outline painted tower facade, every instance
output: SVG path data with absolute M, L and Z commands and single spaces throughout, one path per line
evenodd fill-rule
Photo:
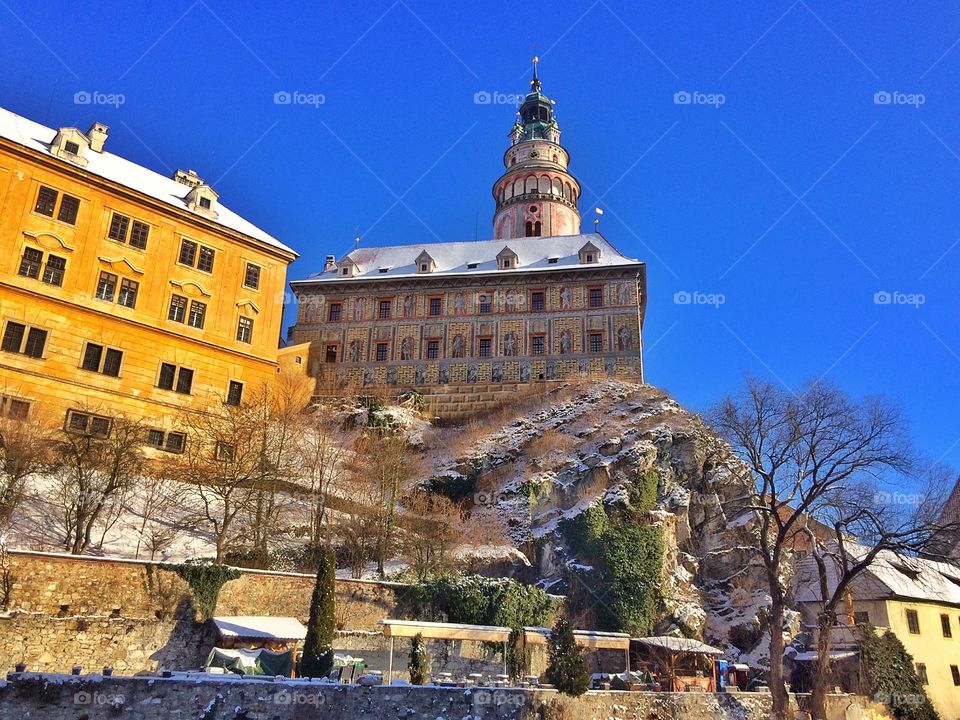
M 505 171 L 492 187 L 496 208 L 494 219 L 494 240 L 530 237 L 576 235 L 580 233 L 580 217 L 578 209 L 580 185 L 568 171 L 569 154 L 560 143 L 560 130 L 554 114 L 553 101 L 541 92 L 541 84 L 537 71 L 538 58 L 534 58 L 534 71 L 530 92 L 525 98 L 509 136 L 510 146 L 503 156 Z

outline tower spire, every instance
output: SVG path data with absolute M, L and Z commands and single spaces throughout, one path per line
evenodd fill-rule
M 496 203 L 494 219 L 494 236 L 496 239 L 580 234 L 580 219 L 578 204 L 580 186 L 568 170 L 569 155 L 560 143 L 560 130 L 553 113 L 553 101 L 542 93 L 539 75 L 539 57 L 534 56 L 530 92 L 524 97 L 515 122 L 509 134 L 510 145 L 503 158 L 506 172 L 494 183 L 493 192 Z

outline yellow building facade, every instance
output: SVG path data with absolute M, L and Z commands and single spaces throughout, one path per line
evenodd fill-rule
M 850 598 L 831 641 L 836 650 L 856 649 L 858 635 L 853 625 L 870 624 L 881 634 L 890 631 L 894 632 L 912 658 L 917 672 L 933 705 L 944 720 L 957 720 L 960 716 L 960 566 L 882 551 L 869 568 L 853 581 Z M 797 567 L 797 596 L 803 621 L 811 628 L 815 626 L 820 605 L 816 584 L 816 573 L 812 559 L 805 559 Z M 830 588 L 834 587 L 835 577 L 828 571 Z
M 179 171 L 170 179 L 103 150 L 108 128 L 96 123 L 85 133 L 73 128 L 50 129 L 0 109 L 0 379 L 1 413 L 50 417 L 74 429 L 102 433 L 117 414 L 144 419 L 165 435 L 152 434 L 152 443 L 175 451 L 181 440 L 175 422 L 183 409 L 200 411 L 219 403 L 239 403 L 247 391 L 276 377 L 287 265 L 296 257 L 296 253 L 220 204 L 218 194 L 193 172 Z

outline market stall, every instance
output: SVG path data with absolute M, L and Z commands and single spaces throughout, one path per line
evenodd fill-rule
M 306 635 L 306 627 L 293 617 L 245 616 L 213 617 L 211 622 L 215 637 L 215 645 L 207 660 L 207 667 L 221 667 L 236 673 L 293 676 L 296 654 Z
M 694 639 L 668 636 L 651 637 L 633 638 L 632 642 L 638 644 L 646 654 L 653 658 L 662 669 L 666 677 L 664 685 L 668 690 L 676 692 L 693 691 L 716 692 L 716 658 L 723 654 L 721 650 Z M 705 657 L 709 663 L 709 672 L 696 669 L 697 661 Z
M 386 680 L 387 685 L 392 682 L 393 662 L 396 637 L 412 638 L 419 634 L 425 639 L 475 641 L 493 643 L 503 643 L 504 673 L 506 673 L 506 647 L 511 631 L 509 627 L 413 621 L 385 619 L 381 622 L 384 637 L 390 638 L 388 674 Z

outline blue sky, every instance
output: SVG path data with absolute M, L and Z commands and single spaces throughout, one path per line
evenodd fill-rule
M 960 465 L 960 330 L 956 276 L 960 260 L 960 91 L 960 7 L 957 3 L 784 1 L 627 4 L 609 0 L 557 3 L 324 2 L 306 10 L 270 2 L 237 4 L 211 0 L 82 5 L 31 0 L 0 0 L 0 105 L 50 125 L 110 124 L 109 149 L 165 173 L 175 167 L 192 167 L 216 187 L 225 203 L 300 251 L 289 278 L 298 279 L 320 268 L 324 256 L 348 251 L 359 228 L 365 246 L 490 237 L 493 185 L 515 109 L 508 104 L 475 102 L 476 93 L 525 93 L 532 54 L 540 55 L 544 91 L 554 99 L 572 169 L 583 185 L 584 228 L 590 228 L 597 203 L 606 210 L 600 229 L 619 249 L 648 263 L 649 297 L 645 329 L 647 378 L 693 409 L 704 409 L 752 372 L 795 388 L 806 380 L 827 377 L 854 394 L 883 393 L 904 407 L 917 443 L 929 457 Z M 274 94 L 299 92 L 302 103 L 276 104 Z M 101 93 L 95 105 L 74 102 L 77 93 Z

